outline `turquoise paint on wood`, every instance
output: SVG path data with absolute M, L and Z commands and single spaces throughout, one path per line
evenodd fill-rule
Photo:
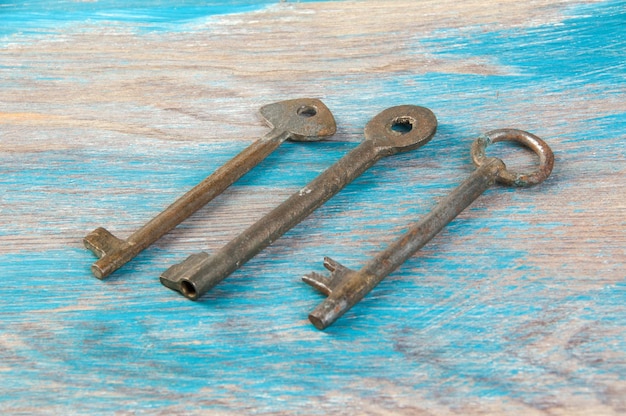
M 55 1 L 31 0 L 31 1 L 11 3 L 7 2 L 0 3 L 0 16 L 4 22 L 0 30 L 0 35 L 27 34 L 25 35 L 53 34 L 62 26 L 78 26 L 88 24 L 99 23 L 105 26 L 111 24 L 129 24 L 143 31 L 176 30 L 198 23 L 212 16 L 253 11 L 279 2 L 275 0 L 250 0 L 206 1 L 188 0 L 173 2 L 154 0 L 141 0 L 131 1 L 109 0 L 85 1 L 59 0 Z
M 435 32 L 412 45 L 452 63 L 465 59 L 488 63 L 486 73 L 413 72 L 308 74 L 303 80 L 290 73 L 277 82 L 238 76 L 218 100 L 221 107 L 238 108 L 253 93 L 258 105 L 319 85 L 341 128 L 334 142 L 286 144 L 219 198 L 103 283 L 91 277 L 89 267 L 95 258 L 80 245 L 82 236 L 100 224 L 124 237 L 245 146 L 240 137 L 216 141 L 211 112 L 199 113 L 206 141 L 169 140 L 145 129 L 134 133 L 104 130 L 96 123 L 128 120 L 106 114 L 106 105 L 87 101 L 74 109 L 96 109 L 84 124 L 18 124 L 16 113 L 55 114 L 57 103 L 25 99 L 38 88 L 73 84 L 29 55 L 32 67 L 21 72 L 18 86 L 6 71 L 0 82 L 2 124 L 0 128 L 0 263 L 2 267 L 0 339 L 0 408 L 5 413 L 107 413 L 131 411 L 150 413 L 369 413 L 548 414 L 563 408 L 567 413 L 618 414 L 624 411 L 626 269 L 623 174 L 625 170 L 624 64 L 623 1 L 565 8 L 567 17 L 554 24 L 484 32 L 484 27 Z M 322 298 L 298 280 L 303 273 L 320 270 L 324 254 L 355 268 L 401 233 L 471 172 L 469 145 L 476 134 L 507 124 L 533 131 L 551 143 L 558 158 L 554 174 L 544 185 L 522 191 L 494 187 L 327 332 L 315 331 L 305 316 Z M 385 107 L 407 102 L 430 106 L 441 120 L 437 136 L 424 148 L 382 161 L 210 293 L 202 302 L 189 302 L 158 284 L 158 273 L 200 248 L 212 252 L 355 146 L 368 119 Z M 164 131 L 194 131 L 188 118 L 169 118 L 158 102 L 169 99 L 156 93 L 143 104 L 126 103 L 130 127 L 155 123 Z M 133 82 L 164 79 L 156 67 L 138 74 L 126 66 L 122 72 Z M 199 104 L 193 96 L 174 97 L 183 111 Z M 137 15 L 125 22 L 131 27 L 154 23 Z M 92 14 L 110 3 L 79 3 Z M 90 84 L 105 74 L 73 74 Z M 11 69 L 17 61 L 4 49 L 0 58 Z M 169 39 L 167 31 L 136 36 Z M 528 161 L 504 149 L 504 155 L 521 164 Z M 74 23 L 50 34 L 73 34 Z M 196 88 L 207 87 L 213 78 L 195 83 Z M 285 9 L 285 16 L 296 20 L 302 16 Z M 260 127 L 260 121 L 246 121 L 248 128 Z M 182 78 L 192 69 L 184 67 L 176 75 Z M 167 30 L 185 26 L 182 18 Z M 56 149 L 47 138 L 60 138 Z M 423 55 L 408 56 L 418 64 Z M 346 40 L 337 34 L 334 43 Z

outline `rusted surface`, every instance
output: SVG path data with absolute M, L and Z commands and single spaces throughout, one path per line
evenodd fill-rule
M 218 195 L 264 159 L 285 140 L 302 141 L 315 141 L 333 135 L 336 130 L 336 124 L 330 110 L 318 99 L 302 98 L 269 104 L 260 109 L 261 114 L 273 129 L 264 137 L 256 141 L 189 191 L 137 231 L 126 240 L 119 239 L 102 227 L 96 229 L 84 238 L 84 245 L 101 258 L 93 264 L 91 270 L 96 277 L 103 279 L 121 267 Z
M 536 171 L 528 173 L 519 173 L 510 171 L 507 169 L 500 170 L 496 178 L 497 182 L 510 186 L 524 187 L 539 184 L 549 176 L 552 170 L 554 163 L 554 157 L 552 152 L 546 143 L 534 135 L 525 131 L 514 129 L 497 129 L 489 132 L 479 137 L 473 142 L 471 150 L 471 155 L 474 162 L 477 166 L 481 166 L 485 161 L 486 156 L 485 153 L 487 147 L 492 143 L 507 141 L 514 141 L 524 145 L 533 150 L 539 157 L 539 165 Z
M 410 105 L 403 105 L 390 108 L 380 113 L 369 122 L 365 129 L 365 139 L 362 143 L 307 185 L 301 189 L 226 245 L 212 256 L 203 252 L 191 255 L 182 263 L 172 266 L 161 275 L 161 282 L 169 288 L 180 291 L 186 297 L 193 300 L 197 299 L 302 220 L 383 157 L 417 148 L 429 142 L 435 133 L 437 122 L 435 115 L 427 108 Z
M 512 186 L 528 186 L 540 183 L 550 175 L 553 166 L 554 156 L 549 146 L 542 140 L 527 132 L 511 129 L 493 130 L 478 138 L 473 144 L 471 152 L 474 162 L 478 167 L 473 173 L 421 220 L 410 227 L 409 231 L 377 255 L 358 271 L 351 270 L 338 262 L 328 257 L 324 259 L 324 265 L 330 272 L 330 278 L 314 272 L 303 277 L 304 281 L 328 296 L 309 316 L 310 321 L 321 331 L 333 323 L 360 300 L 388 275 L 396 269 L 429 241 L 453 219 L 496 181 Z M 529 147 L 538 154 L 540 160 L 539 169 L 529 174 L 521 174 L 508 171 L 501 159 L 485 156 L 485 148 L 490 142 L 505 141 L 516 141 Z

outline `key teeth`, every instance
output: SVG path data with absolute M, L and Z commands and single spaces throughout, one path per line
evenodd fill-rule
M 183 279 L 196 273 L 196 271 L 209 256 L 206 252 L 200 252 L 191 255 L 184 260 L 183 262 L 173 265 L 161 274 L 160 280 L 163 285 L 173 290 L 180 291 L 180 283 Z
M 331 295 L 332 291 L 330 287 L 331 285 L 331 279 L 321 274 L 316 272 L 312 272 L 302 277 L 303 281 L 327 296 Z
M 324 267 L 330 271 L 330 276 L 328 277 L 316 272 L 310 273 L 302 277 L 303 281 L 324 294 L 330 296 L 332 292 L 345 277 L 345 276 L 354 271 L 329 257 L 324 257 Z
M 93 252 L 98 258 L 102 258 L 116 249 L 123 245 L 125 241 L 116 237 L 103 227 L 99 227 L 84 237 L 83 242 L 86 248 Z
M 329 257 L 324 257 L 324 267 L 332 273 L 345 273 L 345 271 L 349 269 L 344 266 L 340 263 L 336 261 Z

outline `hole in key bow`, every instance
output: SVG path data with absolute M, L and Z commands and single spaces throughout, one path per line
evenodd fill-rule
M 404 134 L 409 133 L 413 128 L 413 124 L 416 121 L 409 117 L 398 117 L 393 120 L 390 129 L 395 132 L 400 134 Z
M 306 105 L 302 106 L 297 109 L 297 113 L 298 115 L 303 117 L 308 118 L 315 116 L 317 114 L 317 110 L 316 108 L 312 106 L 311 106 Z
M 499 158 L 505 162 L 508 170 L 527 172 L 535 169 L 539 160 L 539 156 L 531 149 L 522 143 L 515 141 L 499 141 L 498 143 L 490 146 L 486 156 Z

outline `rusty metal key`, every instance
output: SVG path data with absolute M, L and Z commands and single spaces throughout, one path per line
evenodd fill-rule
M 100 258 L 92 265 L 91 270 L 96 277 L 103 279 L 118 269 L 221 193 L 265 158 L 285 140 L 300 141 L 316 141 L 334 134 L 336 130 L 335 122 L 330 110 L 318 99 L 302 98 L 274 103 L 261 107 L 260 113 L 272 128 L 268 134 L 253 143 L 181 197 L 125 240 L 117 238 L 106 229 L 101 227 L 88 234 L 84 239 L 84 245 Z
M 527 132 L 513 129 L 502 129 L 492 131 L 476 139 L 472 146 L 471 153 L 474 162 L 478 167 L 473 173 L 421 220 L 410 227 L 407 232 L 368 262 L 358 271 L 352 270 L 327 257 L 324 260 L 324 266 L 331 272 L 329 277 L 314 272 L 303 277 L 304 281 L 328 296 L 309 316 L 309 320 L 320 330 L 327 328 L 372 290 L 380 282 L 421 248 L 496 181 L 505 185 L 522 187 L 539 184 L 549 176 L 553 168 L 554 158 L 552 151 L 546 143 L 537 137 Z M 539 168 L 528 175 L 509 171 L 501 159 L 485 157 L 485 149 L 491 143 L 501 141 L 515 141 L 532 149 L 539 157 Z
M 390 108 L 380 113 L 367 124 L 364 134 L 366 139 L 358 146 L 304 187 L 211 256 L 204 252 L 191 255 L 182 263 L 172 266 L 161 275 L 161 281 L 165 286 L 178 291 L 191 300 L 197 299 L 302 220 L 383 157 L 418 148 L 428 142 L 435 134 L 437 122 L 433 113 L 427 108 L 409 105 Z

